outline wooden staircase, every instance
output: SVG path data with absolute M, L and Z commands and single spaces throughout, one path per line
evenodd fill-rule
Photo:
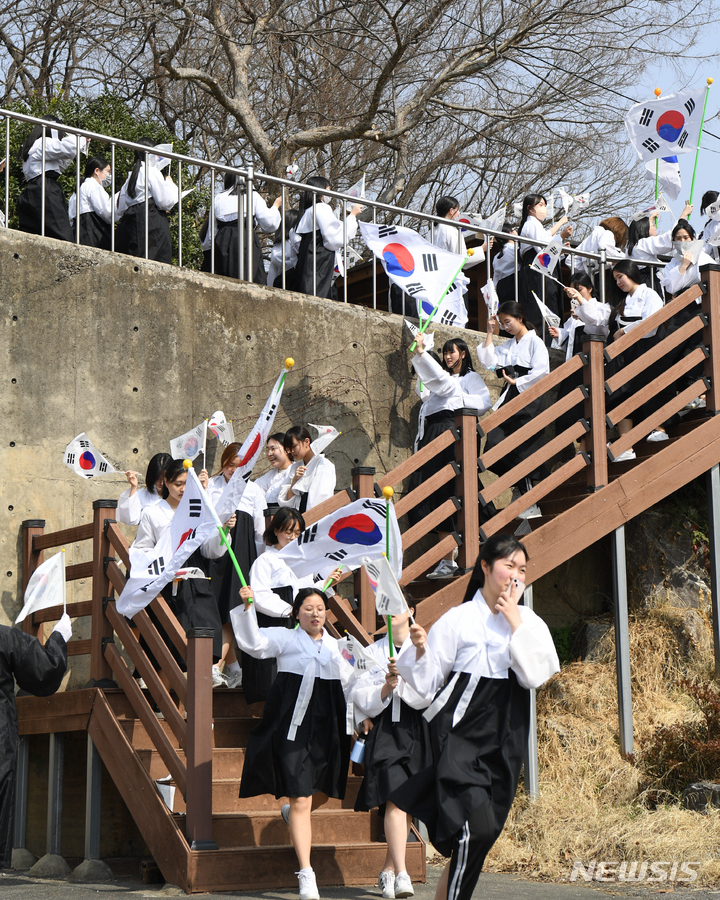
M 476 420 L 472 410 L 457 411 L 455 432 L 449 430 L 376 482 L 373 468 L 354 469 L 352 486 L 306 514 L 307 526 L 358 497 L 376 497 L 385 485 L 396 489 L 396 513 L 401 518 L 438 487 L 452 481 L 456 496 L 402 534 L 405 563 L 402 580 L 421 599 L 417 619 L 427 626 L 462 599 L 482 541 L 493 534 L 518 530 L 520 511 L 537 501 L 544 515 L 525 523 L 529 584 L 720 463 L 720 267 L 707 268 L 703 289 L 693 287 L 609 347 L 590 339 L 577 355 L 480 423 L 485 433 L 577 372 L 583 372 L 583 386 L 550 405 L 532 421 L 477 460 Z M 282 802 L 268 796 L 240 800 L 238 792 L 247 735 L 255 723 L 240 691 L 210 690 L 209 637 L 183 633 L 161 597 L 151 605 L 187 665 L 187 676 L 179 669 L 144 612 L 133 618 L 173 685 L 170 694 L 159 682 L 125 620 L 115 612 L 113 596 L 122 589 L 128 564 L 127 544 L 112 518 L 113 501 L 96 501 L 94 523 L 45 536 L 41 519 L 23 525 L 23 577 L 26 584 L 46 549 L 77 541 L 93 541 L 92 561 L 67 568 L 67 580 L 93 576 L 93 598 L 67 610 L 74 616 L 92 616 L 91 640 L 70 642 L 70 654 L 90 653 L 95 688 L 42 700 L 23 698 L 18 701 L 21 733 L 87 729 L 165 878 L 188 892 L 293 887 L 296 858 L 279 811 Z M 352 812 L 359 776 L 351 773 L 345 800 L 329 802 L 314 814 L 313 863 L 320 885 L 374 883 L 386 853 L 377 815 Z M 340 596 L 331 601 L 328 622 L 336 634 L 348 631 L 367 643 L 381 629 L 367 575 L 361 570 L 351 575 L 357 606 Z M 487 468 L 538 431 L 554 426 L 560 414 L 583 402 L 585 415 L 512 471 L 482 487 L 476 467 Z M 667 369 L 613 413 L 607 412 L 605 398 L 645 366 L 659 361 L 684 338 L 702 329 L 704 346 Z M 606 379 L 604 364 L 702 295 L 702 309 L 684 327 L 652 348 L 634 365 Z M 702 362 L 703 374 L 621 438 L 606 446 L 607 429 Z M 506 489 L 543 464 L 553 471 L 522 498 L 501 510 L 490 506 Z M 401 491 L 411 473 L 453 444 L 456 458 L 410 492 Z M 644 437 L 703 393 L 707 409 L 686 414 L 670 431 L 670 441 L 650 445 Z M 424 575 L 456 545 L 464 574 L 448 582 L 428 582 Z M 415 881 L 425 878 L 425 846 L 419 839 L 408 843 L 408 870 Z M 113 641 L 121 643 L 149 685 L 149 691 L 139 691 Z M 457 532 L 433 544 L 429 536 L 451 514 L 456 515 Z M 155 784 L 170 773 L 176 790 L 171 810 L 165 805 Z M 35 615 L 25 626 L 42 637 L 43 622 L 58 619 L 58 608 Z M 638 459 L 624 464 L 612 461 L 631 445 Z M 151 710 L 150 699 L 164 711 L 160 721 Z M 582 452 L 567 455 L 575 439 L 581 442 Z M 123 690 L 110 688 L 113 678 Z

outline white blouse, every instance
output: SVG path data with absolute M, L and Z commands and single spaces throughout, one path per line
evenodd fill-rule
M 720 248 L 709 243 L 711 239 L 716 238 L 720 236 L 720 220 L 710 219 L 704 227 L 701 237 L 706 242 L 704 250 L 712 258 L 715 263 L 720 257 Z
M 459 378 L 460 383 L 463 393 L 463 401 L 465 407 L 477 410 L 478 415 L 482 415 L 490 409 L 492 402 L 489 391 L 484 381 L 479 373 L 473 370 L 468 370 L 465 375 L 459 376 L 452 376 Z
M 324 247 L 330 251 L 337 251 L 343 249 L 343 222 L 337 218 L 329 204 L 318 201 L 315 205 L 315 220 L 316 230 L 320 230 Z M 313 207 L 311 206 L 304 213 L 298 224 L 290 233 L 290 240 L 296 253 L 300 245 L 302 235 L 313 231 Z M 346 218 L 347 226 L 347 242 L 357 235 L 358 225 L 356 217 L 349 213 Z
M 546 346 L 534 330 L 530 329 L 518 342 L 513 336 L 498 347 L 491 343 L 487 348 L 481 344 L 477 349 L 479 361 L 487 369 L 518 365 L 529 370 L 528 374 L 519 376 L 516 381 L 516 388 L 520 393 L 530 387 L 550 372 L 549 355 Z M 500 397 L 493 407 L 494 411 L 502 404 L 510 384 L 503 389 Z
M 282 242 L 276 242 L 272 248 L 270 256 L 270 263 L 268 271 L 267 280 L 268 286 L 273 286 L 275 280 L 282 271 Z M 292 241 L 289 239 L 285 241 L 285 269 L 286 271 L 294 267 L 297 261 L 297 246 L 294 246 Z
M 145 486 L 137 490 L 134 494 L 130 495 L 130 487 L 119 496 L 116 512 L 116 520 L 127 525 L 138 525 L 143 511 L 147 507 L 158 503 L 162 498 L 155 491 L 149 492 Z
M 278 208 L 274 206 L 269 207 L 264 199 L 257 191 L 253 191 L 253 215 L 255 224 L 265 233 L 271 233 L 277 230 L 281 223 L 281 214 Z M 221 222 L 232 222 L 237 220 L 239 203 L 237 194 L 231 194 L 228 190 L 215 195 L 215 218 Z M 245 197 L 243 193 L 241 200 L 243 211 L 245 207 Z
M 715 259 L 703 251 L 696 262 L 688 267 L 684 273 L 680 271 L 681 261 L 676 258 L 672 259 L 660 274 L 664 289 L 671 295 L 676 295 L 695 284 L 700 284 L 702 279 L 699 267 L 715 263 Z M 694 301 L 700 306 L 702 300 L 701 296 Z
M 392 721 L 400 721 L 400 699 L 413 709 L 426 709 L 431 699 L 419 693 L 405 680 L 400 678 L 396 687 L 383 701 L 381 694 L 385 681 L 389 656 L 389 646 L 387 636 L 366 647 L 366 651 L 378 660 L 378 665 L 362 673 L 357 679 L 352 691 L 352 698 L 356 712 L 356 718 L 360 721 L 366 718 L 377 718 L 387 706 L 392 703 Z M 398 656 L 412 643 L 409 635 L 403 643 Z
M 514 241 L 508 240 L 501 252 L 495 256 L 493 263 L 493 280 L 496 286 L 504 278 L 514 274 Z
M 336 483 L 336 472 L 334 464 L 322 454 L 316 454 L 307 465 L 309 471 L 293 486 L 291 482 L 298 468 L 303 465 L 302 461 L 293 462 L 288 473 L 287 479 L 280 488 L 278 495 L 278 504 L 282 507 L 300 509 L 303 492 L 307 494 L 306 510 L 310 510 L 334 495 Z
M 67 135 L 61 140 L 56 137 L 57 129 L 48 129 L 45 141 L 45 171 L 53 171 L 61 173 L 75 160 L 77 149 L 77 139 L 75 135 Z M 27 160 L 23 161 L 22 168 L 25 179 L 29 180 L 42 174 L 42 152 L 43 142 L 42 138 L 38 138 L 30 148 Z M 80 138 L 80 152 L 86 150 L 87 142 L 85 138 Z
M 423 388 L 430 392 L 423 404 L 424 417 L 446 410 L 456 410 L 465 406 L 465 397 L 460 379 L 451 375 L 447 372 L 426 352 L 413 355 L 411 363 L 416 373 L 423 384 Z
M 110 223 L 113 219 L 113 204 L 110 196 L 96 179 L 91 177 L 85 179 L 80 188 L 80 215 L 90 212 L 96 213 L 103 221 Z M 72 222 L 76 216 L 76 194 L 73 192 L 68 203 L 69 218 Z
M 253 563 L 250 572 L 250 583 L 254 596 L 254 603 L 260 612 L 272 617 L 290 617 L 291 608 L 278 594 L 274 593 L 273 588 L 288 586 L 292 588 L 293 598 L 302 587 L 316 587 L 313 576 L 306 576 L 298 578 L 280 555 L 279 549 L 275 546 L 267 546 L 264 553 Z
M 520 232 L 520 236 L 529 238 L 543 242 L 543 245 L 547 244 L 553 237 L 551 230 L 544 228 L 540 221 L 534 216 L 528 216 Z M 527 250 L 531 249 L 537 253 L 541 248 L 538 246 L 520 243 L 519 251 L 522 256 Z
M 243 493 L 240 503 L 237 509 L 242 512 L 246 512 L 252 516 L 254 525 L 254 534 L 258 554 L 263 554 L 265 547 L 264 538 L 265 524 L 264 511 L 266 507 L 265 496 L 255 483 L 248 482 Z M 207 490 L 210 501 L 215 507 L 227 484 L 221 471 L 218 475 L 210 477 Z
M 418 660 L 415 645 L 404 646 L 397 660 L 398 672 L 422 695 L 431 699 L 445 684 L 445 689 L 432 703 L 425 716 L 429 719 L 446 704 L 460 672 L 469 673 L 471 677 L 455 711 L 453 726 L 461 719 L 480 678 L 507 679 L 511 668 L 523 688 L 537 688 L 560 670 L 558 657 L 547 625 L 528 607 L 518 606 L 522 624 L 513 632 L 503 613 L 492 613 L 479 590 L 472 600 L 449 610 L 430 629 L 425 653 Z
M 135 539 L 131 547 L 131 551 L 135 549 L 148 550 L 154 549 L 165 529 L 169 526 L 175 511 L 163 498 L 156 503 L 148 506 L 143 510 Z M 200 548 L 201 554 L 208 559 L 216 559 L 225 555 L 226 549 L 220 538 L 217 528 L 213 534 Z
M 154 201 L 156 207 L 160 210 L 167 211 L 177 204 L 179 196 L 178 187 L 170 180 L 165 178 L 160 170 L 153 166 L 149 168 L 148 185 L 148 197 Z M 145 164 L 141 163 L 136 182 L 134 197 L 130 197 L 127 191 L 130 175 L 121 188 L 118 204 L 118 216 L 122 216 L 128 208 L 145 202 Z
M 638 286 L 632 295 L 626 295 L 624 310 L 622 314 L 616 316 L 618 324 L 626 333 L 633 329 L 643 320 L 647 318 L 662 308 L 664 304 L 659 295 L 645 284 Z M 657 329 L 653 329 L 644 336 L 648 338 L 656 335 Z
M 435 224 L 432 244 L 451 253 L 467 256 L 468 252 L 465 242 L 465 238 L 460 227 L 443 224 Z M 473 255 L 468 258 L 463 268 L 469 268 L 482 262 L 486 259 L 482 247 L 474 247 Z
M 673 252 L 672 237 L 672 229 L 661 234 L 640 239 L 630 252 L 630 258 L 641 261 L 657 262 L 657 255 L 669 255 Z
M 283 470 L 272 468 L 269 471 L 255 479 L 254 484 L 264 493 L 266 508 L 271 505 L 278 505 L 280 493 L 288 480 L 292 465 Z
M 608 325 L 612 311 L 610 305 L 594 298 L 577 305 L 575 309 L 576 317 L 570 316 L 559 330 L 558 346 L 561 347 L 567 340 L 566 355 L 566 361 L 573 356 L 574 337 L 576 329 L 582 325 L 586 334 L 599 334 L 606 338 L 609 333 Z
M 580 243 L 577 249 L 581 251 L 590 252 L 599 254 L 601 250 L 605 250 L 608 259 L 620 259 L 625 258 L 624 252 L 616 247 L 614 234 L 602 226 L 598 225 L 593 230 L 591 234 Z M 575 265 L 575 271 L 588 273 L 596 271 L 599 264 L 595 261 L 578 256 L 574 257 Z

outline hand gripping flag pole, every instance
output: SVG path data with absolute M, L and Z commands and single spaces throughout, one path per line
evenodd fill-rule
M 236 571 L 241 584 L 244 588 L 248 586 L 239 564 L 227 536 L 227 534 L 216 512 L 189 459 L 185 459 L 183 465 L 188 472 L 189 476 L 194 479 L 204 501 L 214 520 L 219 532 L 221 540 L 225 546 Z M 248 601 L 252 604 L 252 598 Z
M 466 255 L 461 264 L 440 297 L 437 303 L 430 313 L 427 319 L 423 322 L 421 318 L 420 333 L 423 334 L 426 330 L 446 295 L 455 282 L 455 280 L 461 272 L 468 258 Z M 410 348 L 410 352 L 414 351 L 417 345 L 417 341 L 414 341 Z
M 322 588 L 322 592 L 324 593 L 330 586 L 332 581 L 332 577 L 328 577 Z M 340 572 L 344 568 L 342 564 L 337 567 Z
M 690 198 L 687 204 L 692 205 L 694 190 L 701 141 L 709 94 L 709 90 L 714 80 L 712 77 L 708 77 L 706 83 L 707 84 L 704 103 L 699 132 L 691 185 Z M 689 219 L 691 214 L 689 214 L 687 219 Z

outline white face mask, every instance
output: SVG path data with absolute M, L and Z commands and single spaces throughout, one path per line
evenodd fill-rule
M 321 198 L 321 202 L 328 204 L 332 203 L 332 198 L 331 198 L 327 196 L 322 196 Z

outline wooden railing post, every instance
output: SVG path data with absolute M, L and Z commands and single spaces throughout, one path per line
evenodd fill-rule
M 584 450 L 591 456 L 591 464 L 587 469 L 587 486 L 590 491 L 596 491 L 608 484 L 608 459 L 607 455 L 604 350 L 605 339 L 600 335 L 584 335 L 582 349 L 588 360 L 583 370 L 584 384 L 588 390 L 588 396 L 584 402 L 584 416 L 589 423 L 590 429 L 582 439 Z
M 360 623 L 367 632 L 371 634 L 376 630 L 376 616 L 375 601 L 373 591 L 363 567 L 361 567 L 354 572 L 354 591 L 359 603 L 359 615 Z M 351 470 L 353 482 L 353 488 L 358 498 L 375 496 L 374 489 L 374 477 L 376 471 L 374 467 L 356 467 Z
M 214 631 L 207 628 L 196 628 L 188 631 L 187 678 L 187 743 L 186 750 L 187 772 L 186 803 L 186 837 L 192 850 L 211 850 L 218 849 L 212 835 L 212 748 L 213 700 L 211 671 L 213 662 L 212 652 Z
M 460 471 L 456 477 L 456 494 L 462 505 L 457 517 L 458 527 L 462 540 L 458 555 L 458 564 L 467 571 L 473 568 L 479 554 L 479 510 L 477 425 L 476 410 L 465 408 L 456 411 L 455 424 L 460 434 L 460 438 L 456 445 L 456 459 L 460 466 Z
M 33 571 L 43 562 L 43 551 L 35 551 L 33 544 L 34 535 L 42 535 L 47 521 L 39 519 L 32 519 L 22 521 L 22 584 L 23 596 Z M 22 630 L 43 640 L 43 624 L 34 625 L 32 615 L 26 617 L 22 624 Z M 20 601 L 20 608 L 24 604 L 21 596 Z
M 117 506 L 117 500 L 98 500 L 93 502 L 93 557 L 92 610 L 91 641 L 91 677 L 96 683 L 106 680 L 112 681 L 112 670 L 104 655 L 103 638 L 112 638 L 113 630 L 105 615 L 103 598 L 113 596 L 113 588 L 106 573 L 105 559 L 111 555 L 111 546 L 106 533 L 106 522 L 114 519 L 114 511 Z
M 708 323 L 705 327 L 703 333 L 703 342 L 710 350 L 709 356 L 705 362 L 704 374 L 709 379 L 710 385 L 706 395 L 706 411 L 711 415 L 717 415 L 720 410 L 720 308 L 715 309 L 720 306 L 720 266 L 703 266 L 702 271 L 702 280 L 708 287 L 702 299 L 702 310 Z

